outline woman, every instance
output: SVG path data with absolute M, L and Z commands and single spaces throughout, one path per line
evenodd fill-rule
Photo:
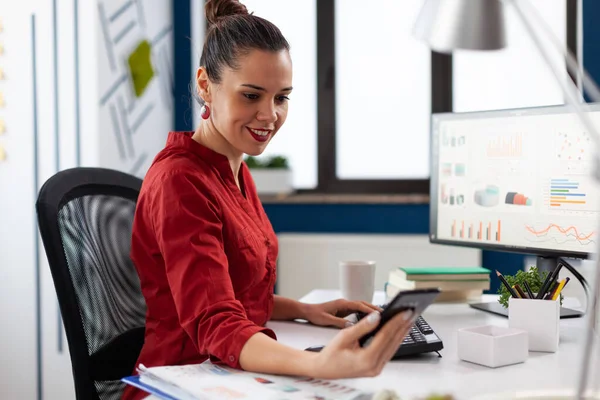
M 366 303 L 338 300 L 322 304 L 308 305 L 273 294 L 278 246 L 276 237 L 258 198 L 251 176 L 243 160 L 244 154 L 260 155 L 285 122 L 292 85 L 292 65 L 287 41 L 272 23 L 248 13 L 245 6 L 234 0 L 211 0 L 204 6 L 209 26 L 196 78 L 196 88 L 202 104 L 201 114 L 202 120 L 195 132 L 171 132 L 165 148 L 157 155 L 145 178 L 138 202 L 133 229 L 131 255 L 138 271 L 147 305 L 145 344 L 137 361 L 147 366 L 199 363 L 207 359 L 233 367 L 258 372 L 308 376 L 329 379 L 377 375 L 395 352 L 414 321 L 410 312 L 397 317 L 380 331 L 368 347 L 360 348 L 358 339 L 377 325 L 379 314 L 376 307 Z M 291 348 L 277 342 L 274 332 L 264 326 L 268 320 L 305 319 L 316 325 L 345 327 L 347 323 L 342 317 L 356 311 L 372 313 L 360 323 L 342 330 L 321 353 L 312 353 Z M 127 387 L 125 399 L 140 399 L 145 394 Z

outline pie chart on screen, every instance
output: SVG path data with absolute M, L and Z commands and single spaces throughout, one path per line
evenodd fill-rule
M 532 204 L 532 199 L 527 197 L 523 194 L 516 192 L 508 192 L 505 199 L 505 203 L 508 204 L 518 205 L 525 206 L 531 206 Z
M 476 190 L 474 194 L 474 199 L 475 203 L 481 206 L 486 207 L 492 207 L 496 206 L 499 202 L 500 198 L 499 192 L 499 188 L 494 185 L 487 185 L 484 189 Z

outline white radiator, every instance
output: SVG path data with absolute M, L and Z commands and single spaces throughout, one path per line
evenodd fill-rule
M 294 299 L 298 299 L 313 289 L 339 289 L 338 262 L 345 260 L 369 260 L 376 261 L 375 290 L 382 290 L 391 270 L 400 266 L 481 266 L 481 250 L 430 244 L 427 235 L 372 235 L 340 234 L 279 234 L 279 249 L 277 293 Z

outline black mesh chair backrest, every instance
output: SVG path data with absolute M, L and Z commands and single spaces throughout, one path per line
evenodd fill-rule
M 120 399 L 124 388 L 121 378 L 131 374 L 144 341 L 144 328 L 146 307 L 136 270 L 130 258 L 130 247 L 132 227 L 135 208 L 142 181 L 137 178 L 121 172 L 99 168 L 74 168 L 59 172 L 49 179 L 40 190 L 36 206 L 39 228 L 53 279 L 68 341 L 77 399 L 95 400 Z

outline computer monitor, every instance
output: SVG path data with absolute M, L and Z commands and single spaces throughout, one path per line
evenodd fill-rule
M 538 256 L 538 267 L 543 270 L 553 269 L 558 257 L 588 258 L 589 254 L 595 252 L 600 209 L 600 189 L 592 176 L 594 148 L 594 142 L 569 106 L 546 107 L 465 113 L 441 113 L 432 115 L 430 218 L 430 241 L 437 243 L 532 254 Z M 600 127 L 600 104 L 585 105 L 586 114 Z

